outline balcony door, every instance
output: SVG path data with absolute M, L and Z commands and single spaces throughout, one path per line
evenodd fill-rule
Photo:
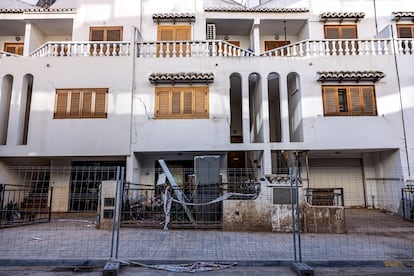
M 4 52 L 6 52 L 18 55 L 23 55 L 24 45 L 24 43 L 5 43 L 4 46 Z

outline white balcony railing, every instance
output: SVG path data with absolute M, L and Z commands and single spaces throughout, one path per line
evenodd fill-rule
M 210 40 L 206 41 L 166 41 L 144 42 L 137 43 L 138 57 L 145 58 L 159 58 L 182 57 L 191 57 L 214 56 L 230 57 L 251 56 L 255 55 L 252 51 L 246 50 L 225 41 L 217 40 Z
M 325 39 L 323 40 L 306 40 L 267 51 L 260 55 L 265 56 L 286 56 L 290 57 L 317 56 L 338 56 L 345 55 L 349 56 L 362 55 L 388 55 L 392 53 L 391 39 L 356 40 L 354 39 Z
M 83 56 L 130 56 L 130 42 L 116 41 L 92 42 L 64 42 L 60 41 L 58 42 L 48 42 L 43 45 L 39 48 L 30 54 L 30 56 L 41 57 L 51 56 L 58 57 Z
M 370 40 L 348 39 L 339 40 L 329 39 L 323 40 L 305 40 L 267 51 L 261 54 L 261 56 L 295 57 L 316 56 L 352 56 L 369 55 L 373 56 L 390 55 L 394 51 L 399 55 L 414 55 L 414 39 L 374 39 Z M 137 43 L 137 57 L 144 58 L 198 57 L 209 56 L 212 57 L 247 57 L 254 56 L 254 52 L 250 50 L 246 50 L 225 41 L 217 40 L 209 40 L 205 41 L 164 41 L 142 42 Z M 131 56 L 131 43 L 122 41 L 86 42 L 47 42 L 28 56 L 41 57 L 49 56 L 58 57 L 85 56 Z M 19 56 L 10 53 L 0 52 L 0 58 L 7 56 Z
M 414 55 L 414 39 L 403 39 L 399 38 L 401 39 L 396 39 L 396 44 L 395 49 L 396 47 L 396 52 L 401 55 Z
M 1 51 L 0 52 L 0 59 L 4 57 L 21 57 L 21 55 L 19 55 L 7 52 Z

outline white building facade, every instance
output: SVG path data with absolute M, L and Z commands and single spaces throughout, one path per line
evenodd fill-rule
M 31 166 L 120 165 L 126 167 L 126 180 L 131 183 L 156 183 L 157 160 L 163 159 L 175 168 L 191 168 L 195 156 L 220 155 L 222 171 L 241 168 L 253 171 L 251 177 L 258 181 L 266 175 L 268 187 L 282 185 L 287 168 L 295 164 L 301 167 L 302 188 L 343 188 L 345 207 L 375 207 L 397 212 L 400 208 L 400 190 L 412 181 L 414 158 L 414 80 L 409 68 L 414 59 L 412 46 L 414 33 L 414 5 L 408 0 L 323 1 L 305 0 L 262 1 L 186 0 L 92 0 L 74 1 L 58 0 L 49 10 L 35 8 L 17 1 L 7 0 L 0 8 L 0 88 L 0 182 L 8 183 L 13 177 L 10 166 Z M 55 207 L 55 211 L 69 211 L 68 196 Z M 69 178 L 48 184 L 63 187 L 70 187 Z

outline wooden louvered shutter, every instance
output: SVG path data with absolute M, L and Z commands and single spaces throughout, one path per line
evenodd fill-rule
M 197 116 L 207 116 L 208 114 L 208 94 L 205 88 L 200 88 L 195 91 L 195 108 L 194 108 L 196 117 Z
M 94 110 L 95 108 L 94 115 L 96 117 L 105 117 L 107 116 L 106 109 L 106 100 L 107 92 L 104 90 L 99 90 L 95 92 L 95 103 Z
M 80 91 L 76 90 L 71 92 L 70 103 L 70 117 L 73 118 L 79 118 L 81 114 L 80 113 L 80 107 L 81 95 Z
M 158 100 L 156 114 L 158 116 L 168 116 L 170 113 L 169 109 L 170 105 L 170 93 L 169 91 L 161 90 L 157 92 L 157 102 Z
M 82 117 L 92 117 L 92 92 L 90 91 L 85 91 L 83 92 L 82 107 Z
M 12 54 L 16 54 L 17 50 L 18 49 L 14 46 L 6 46 L 5 48 L 5 52 L 12 53 Z
M 171 27 L 167 27 L 169 28 L 162 26 L 164 27 L 159 26 L 158 33 L 158 40 L 161 41 L 170 41 L 174 40 L 174 33 L 172 28 Z
M 176 90 L 175 91 L 173 90 L 171 94 L 171 115 L 174 116 L 179 116 L 181 113 L 181 92 Z
M 67 115 L 68 96 L 68 92 L 67 91 L 57 90 L 56 95 L 56 105 L 54 118 L 65 118 Z
M 413 26 L 407 25 L 409 26 L 403 26 L 399 25 L 398 28 L 398 37 L 401 38 L 413 38 Z
M 324 110 L 324 114 L 326 115 L 330 115 L 335 114 L 338 112 L 337 101 L 337 92 L 336 92 L 334 87 L 323 87 L 323 92 Z
M 191 31 L 190 33 L 191 27 L 189 26 L 180 26 L 175 28 L 175 35 L 174 40 L 190 40 L 191 38 Z
M 90 41 L 104 41 L 104 30 L 102 29 L 91 29 L 90 32 Z
M 374 92 L 373 87 L 363 87 L 362 89 L 363 109 L 364 113 L 368 115 L 376 115 L 376 106 Z
M 106 41 L 121 41 L 122 39 L 122 34 L 120 29 L 108 29 L 106 35 Z
M 193 115 L 193 91 L 189 90 L 183 92 L 183 115 Z
M 350 107 L 352 115 L 358 115 L 362 113 L 362 104 L 360 92 L 360 88 L 358 87 L 350 87 L 349 89 Z
M 357 38 L 356 25 L 351 25 L 353 26 L 343 26 L 341 29 L 341 37 L 339 38 L 346 39 L 355 39 Z
M 325 26 L 325 38 L 328 39 L 338 39 L 340 38 L 340 34 L 339 27 L 337 26 Z
M 186 41 L 191 40 L 191 26 L 178 26 L 175 28 L 174 39 L 175 40 L 182 41 Z M 187 49 L 187 45 L 185 44 L 183 44 L 181 49 L 183 53 L 181 54 L 185 55 L 187 51 L 189 51 L 192 49 Z M 180 51 L 180 45 L 177 45 L 176 47 L 176 51 L 179 55 Z

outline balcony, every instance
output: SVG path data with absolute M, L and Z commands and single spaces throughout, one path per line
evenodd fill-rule
M 413 43 L 413 39 L 394 39 L 386 38 L 384 39 L 373 39 L 369 40 L 359 39 L 335 39 L 313 40 L 309 39 L 301 41 L 264 52 L 259 56 L 266 57 L 298 57 L 321 56 L 384 56 L 393 54 L 394 52 L 399 55 L 414 55 Z M 255 56 L 254 52 L 221 40 L 207 40 L 203 41 L 159 41 L 141 42 L 137 43 L 137 58 L 172 58 L 195 57 L 250 57 Z M 88 41 L 80 42 L 55 41 L 46 43 L 29 55 L 33 57 L 61 57 L 84 56 L 98 57 L 121 56 L 130 56 L 132 51 L 131 46 L 131 42 L 119 41 L 112 41 L 92 42 Z M 0 52 L 0 58 L 7 56 L 17 56 L 12 54 L 4 52 Z
M 316 56 L 344 56 L 373 55 L 371 56 L 380 55 L 388 55 L 392 53 L 392 39 L 386 39 L 359 40 L 349 39 L 325 39 L 323 40 L 305 40 L 292 44 L 267 51 L 261 54 L 261 56 L 280 56 L 293 57 Z
M 131 43 L 122 41 L 112 41 L 92 42 L 88 41 L 84 42 L 65 42 L 59 41 L 57 42 L 48 42 L 44 44 L 39 48 L 30 54 L 30 56 L 35 57 L 61 57 L 84 56 L 100 57 L 105 56 L 105 57 L 112 56 L 129 56 L 131 51 L 130 48 Z
M 253 52 L 234 45 L 225 41 L 219 40 L 209 40 L 205 41 L 164 41 L 144 42 L 138 43 L 137 47 L 138 51 L 138 57 L 143 58 L 163 58 L 186 57 L 203 57 L 210 56 L 231 57 L 254 56 Z

